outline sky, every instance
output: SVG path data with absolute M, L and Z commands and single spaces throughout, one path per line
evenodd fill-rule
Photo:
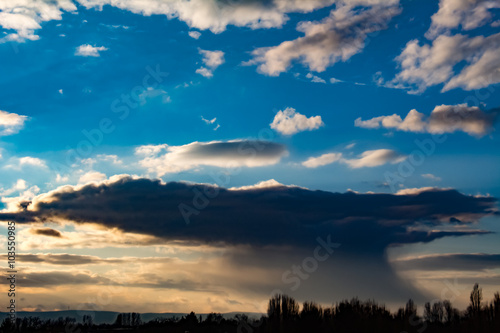
M 458 308 L 466 308 L 473 283 L 479 283 L 487 301 L 500 286 L 499 206 L 500 188 L 500 141 L 497 134 L 500 99 L 500 0 L 455 0 L 190 0 L 0 0 L 0 224 L 2 248 L 7 249 L 7 221 L 16 221 L 18 268 L 18 310 L 41 311 L 74 309 L 147 312 L 265 312 L 268 298 L 278 292 L 327 305 L 357 296 L 363 299 L 373 298 L 393 309 L 412 298 L 418 303 L 448 299 Z

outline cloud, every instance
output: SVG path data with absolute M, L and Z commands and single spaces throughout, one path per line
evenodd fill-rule
M 18 133 L 24 126 L 25 121 L 29 118 L 26 116 L 20 115 L 0 110 L 0 136 L 12 135 Z
M 293 108 L 288 107 L 284 110 L 277 113 L 270 125 L 271 128 L 275 130 L 284 135 L 292 135 L 301 132 L 306 131 L 310 131 L 315 130 L 324 125 L 321 116 L 313 116 L 308 118 L 305 116 L 299 113 Z
M 496 0 L 471 0 L 467 1 L 459 0 L 440 0 L 438 12 L 431 17 L 432 22 L 431 26 L 426 34 L 427 38 L 432 39 L 439 35 L 446 33 L 461 26 L 463 30 L 471 30 L 484 25 L 492 19 L 491 10 L 496 8 L 500 8 L 500 3 Z
M 342 161 L 347 164 L 352 168 L 373 167 L 380 166 L 388 163 L 395 164 L 404 160 L 408 157 L 400 154 L 393 150 L 387 149 L 379 149 L 377 150 L 372 150 L 366 151 L 361 154 L 359 158 L 355 159 L 343 159 Z
M 355 126 L 363 128 L 376 129 L 381 127 L 393 130 L 421 133 L 425 132 L 434 134 L 451 133 L 457 131 L 461 131 L 471 135 L 480 137 L 485 135 L 492 131 L 498 111 L 487 113 L 476 107 L 470 107 L 465 104 L 460 104 L 456 105 L 444 105 L 436 106 L 427 119 L 424 119 L 425 115 L 415 110 L 411 110 L 403 120 L 399 115 L 395 114 L 388 116 L 381 116 L 366 120 L 359 118 L 355 119 Z
M 27 187 L 27 182 L 23 179 L 18 179 L 12 186 L 12 187 L 6 190 L 5 190 L 2 188 L 0 188 L 0 196 L 8 196 L 16 192 L 18 192 L 26 189 Z
M 206 119 L 202 116 L 201 117 L 202 121 L 204 121 L 207 125 L 212 124 L 216 121 L 217 118 L 214 118 L 210 120 Z
M 337 79 L 333 77 L 329 79 L 329 81 L 332 85 L 333 84 L 344 82 L 343 80 Z
M 64 186 L 56 190 L 36 196 L 27 211 L 8 212 L 0 213 L 0 220 L 15 220 L 19 222 L 41 221 L 57 219 L 82 223 L 93 222 L 112 228 L 116 227 L 126 232 L 135 232 L 171 240 L 197 241 L 211 243 L 221 242 L 229 244 L 300 244 L 313 235 L 335 234 L 340 238 L 357 239 L 369 236 L 377 238 L 366 230 L 387 231 L 384 244 L 423 242 L 449 235 L 461 235 L 457 233 L 418 231 L 406 227 L 419 225 L 418 221 L 427 223 L 434 228 L 448 224 L 452 217 L 461 220 L 475 219 L 497 213 L 495 198 L 463 195 L 454 190 L 430 189 L 409 195 L 337 193 L 309 190 L 296 187 L 268 186 L 247 190 L 231 190 L 205 185 L 170 182 L 165 184 L 158 180 L 138 179 L 124 176 L 97 184 L 90 184 L 82 186 Z M 187 227 L 179 204 L 191 206 L 196 193 L 210 194 L 211 198 L 203 210 L 191 216 L 191 224 Z M 366 229 L 359 233 L 361 225 Z M 458 223 L 465 227 L 467 223 Z M 257 233 L 250 231 L 263 230 Z
M 399 259 L 392 262 L 399 270 L 409 270 L 432 271 L 448 270 L 465 271 L 483 271 L 483 270 L 500 268 L 500 254 L 493 254 L 475 253 L 469 254 L 458 253 L 454 254 L 441 254 L 429 255 Z
M 98 47 L 87 44 L 83 44 L 85 45 L 80 45 L 76 50 L 75 55 L 79 56 L 90 57 L 100 57 L 100 51 L 105 51 L 109 49 L 103 46 Z
M 23 42 L 27 40 L 36 40 L 40 37 L 35 34 L 35 30 L 41 29 L 41 23 L 53 20 L 61 20 L 63 12 L 73 12 L 78 10 L 72 0 L 41 1 L 9 0 L 0 2 L 0 25 L 3 29 L 15 31 L 9 33 L 4 37 L 0 39 L 0 43 L 8 41 L 12 41 Z
M 306 78 L 311 79 L 311 82 L 316 83 L 326 83 L 326 81 L 320 77 L 312 74 L 313 73 L 308 73 L 306 76 Z
M 475 229 L 470 223 L 486 216 L 498 214 L 496 198 L 464 195 L 454 190 L 432 189 L 409 195 L 341 193 L 308 190 L 298 187 L 280 186 L 273 182 L 253 188 L 228 190 L 221 187 L 136 178 L 122 176 L 100 183 L 81 186 L 65 186 L 36 197 L 26 211 L 0 212 L 0 220 L 16 220 L 20 228 L 23 223 L 50 221 L 73 221 L 75 230 L 87 228 L 89 222 L 106 227 L 108 231 L 96 227 L 91 230 L 102 232 L 103 244 L 79 235 L 76 242 L 91 241 L 92 247 L 106 245 L 107 241 L 116 239 L 116 232 L 140 234 L 162 241 L 167 245 L 177 244 L 215 246 L 225 251 L 216 268 L 202 260 L 200 266 L 191 264 L 180 266 L 199 275 L 201 266 L 206 288 L 214 286 L 229 293 L 246 290 L 265 298 L 273 288 L 291 287 L 282 278 L 283 272 L 306 259 L 319 244 L 341 244 L 327 262 L 322 262 L 320 270 L 292 294 L 303 299 L 312 296 L 327 303 L 332 294 L 338 297 L 349 297 L 355 289 L 360 297 L 372 297 L 386 295 L 385 299 L 406 300 L 414 289 L 395 275 L 386 258 L 387 248 L 401 244 L 426 243 L 440 238 L 476 235 L 485 235 L 488 231 Z M 229 282 L 217 280 L 220 267 L 231 267 Z M 182 203 L 198 211 L 189 216 L 190 223 L 186 225 Z M 182 281 L 181 277 L 162 277 L 163 280 Z M 164 267 L 173 272 L 172 263 L 167 263 Z M 45 241 L 60 241 L 56 238 L 46 237 Z M 73 237 L 70 232 L 65 232 L 64 237 Z M 24 242 L 31 240 L 23 235 Z M 183 288 L 181 283 L 173 288 Z
M 224 52 L 220 51 L 212 51 L 199 49 L 199 53 L 204 56 L 202 60 L 206 67 L 201 67 L 195 71 L 197 73 L 208 78 L 213 76 L 215 69 L 225 62 L 224 56 Z
M 318 157 L 311 157 L 307 160 L 302 163 L 302 165 L 308 168 L 316 168 L 320 166 L 328 165 L 340 160 L 342 157 L 342 153 L 328 153 L 322 155 Z
M 109 279 L 95 274 L 91 274 L 84 272 L 72 272 L 50 271 L 38 272 L 24 272 L 22 279 L 19 280 L 19 285 L 26 288 L 33 287 L 43 288 L 64 285 L 81 285 L 85 284 L 106 285 L 115 285 L 116 283 Z
M 79 183 L 81 184 L 85 184 L 91 182 L 98 182 L 103 180 L 106 179 L 106 175 L 103 173 L 95 171 L 89 171 L 81 176 L 79 179 Z
M 169 18 L 176 18 L 187 23 L 189 27 L 201 30 L 210 30 L 214 33 L 224 32 L 229 24 L 239 27 L 248 27 L 252 29 L 282 27 L 288 20 L 287 13 L 305 13 L 334 4 L 335 0 L 282 1 L 278 0 L 233 1 L 203 0 L 194 0 L 190 1 L 174 0 L 166 2 L 162 0 L 126 1 L 102 0 L 77 0 L 87 8 L 101 8 L 107 4 L 118 8 L 147 16 L 155 14 L 165 15 Z M 369 0 L 355 1 L 359 3 L 369 2 Z
M 4 167 L 10 169 L 15 169 L 19 170 L 26 166 L 33 167 L 43 168 L 47 168 L 47 165 L 45 161 L 39 158 L 27 156 L 26 157 L 16 158 L 11 158 L 10 163 Z
M 199 39 L 201 35 L 201 33 L 197 31 L 190 31 L 189 30 L 188 35 L 191 37 L 195 39 Z
M 140 102 L 141 105 L 144 105 L 147 101 L 148 98 L 153 98 L 161 96 L 162 98 L 162 103 L 169 103 L 171 102 L 171 98 L 165 90 L 161 89 L 154 89 L 153 87 L 149 87 L 146 89 L 138 95 Z
M 500 33 L 486 37 L 482 36 L 470 37 L 459 34 L 453 36 L 445 35 L 438 36 L 431 44 L 420 45 L 419 40 L 413 40 L 408 43 L 402 52 L 396 59 L 400 65 L 401 70 L 392 81 L 385 84 L 385 86 L 406 89 L 411 93 L 421 93 L 431 86 L 443 84 L 442 92 L 457 88 L 468 90 L 480 89 L 500 81 L 500 74 L 497 70 L 500 66 L 500 60 L 496 56 L 500 51 Z M 455 70 L 457 66 L 461 68 L 459 72 Z
M 213 125 L 214 123 L 216 124 L 214 125 L 216 126 L 212 129 L 215 131 L 219 129 L 221 125 L 216 123 L 215 122 L 216 122 L 217 118 L 214 117 L 214 118 L 210 120 L 209 119 L 205 119 L 202 115 L 201 117 L 202 121 L 206 124 L 209 125 Z
M 407 156 L 400 154 L 393 150 L 387 149 L 380 149 L 376 150 L 371 150 L 363 152 L 358 158 L 345 158 L 342 153 L 330 153 L 324 154 L 318 157 L 311 157 L 302 163 L 302 165 L 308 168 L 315 168 L 337 162 L 346 164 L 350 167 L 353 168 L 374 167 L 383 165 L 389 163 L 393 164 L 398 163 L 406 159 Z
M 311 71 L 322 72 L 339 61 L 346 61 L 363 50 L 368 34 L 387 28 L 387 22 L 394 16 L 400 13 L 397 0 L 389 2 L 376 2 L 372 8 L 353 9 L 356 4 L 352 2 L 351 6 L 340 6 L 330 12 L 328 17 L 319 22 L 305 21 L 299 23 L 296 29 L 305 35 L 290 41 L 283 42 L 277 46 L 259 48 L 253 51 L 253 59 L 246 64 L 257 64 L 259 72 L 272 76 L 278 76 L 281 72 L 286 72 L 293 62 L 300 62 Z
M 442 180 L 441 178 L 429 173 L 430 174 L 423 174 L 421 175 L 423 178 L 438 182 Z
M 61 232 L 60 232 L 57 230 L 49 228 L 41 228 L 37 229 L 31 229 L 30 232 L 35 235 L 40 235 L 52 237 L 61 238 L 62 236 Z
M 213 166 L 222 168 L 245 167 L 258 167 L 277 164 L 282 158 L 288 155 L 286 147 L 280 144 L 266 141 L 244 140 L 234 140 L 231 141 L 195 142 L 180 146 L 170 146 L 166 145 L 150 146 L 141 146 L 136 149 L 136 155 L 142 158 L 139 163 L 150 172 L 155 174 L 160 177 L 168 173 L 174 173 L 194 169 L 200 166 Z
M 295 185 L 285 185 L 281 183 L 280 183 L 274 179 L 270 179 L 270 180 L 258 182 L 257 184 L 253 185 L 237 187 L 229 188 L 228 190 L 242 191 L 243 190 L 250 190 L 263 189 L 269 188 L 290 187 L 299 187 Z

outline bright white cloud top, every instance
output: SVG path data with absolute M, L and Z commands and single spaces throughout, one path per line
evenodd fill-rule
M 318 129 L 324 125 L 321 116 L 312 116 L 308 118 L 304 115 L 297 112 L 294 108 L 289 107 L 284 110 L 280 110 L 275 116 L 270 126 L 273 129 L 284 135 L 293 135 L 300 132 L 306 131 L 310 131 Z
M 370 129 L 384 128 L 394 130 L 420 133 L 425 132 L 435 134 L 452 133 L 456 131 L 461 131 L 471 135 L 481 137 L 491 132 L 493 125 L 498 114 L 497 112 L 490 113 L 486 113 L 477 107 L 470 107 L 465 104 L 436 106 L 427 119 L 425 119 L 425 115 L 415 110 L 411 110 L 403 120 L 397 113 L 389 116 L 381 116 L 366 120 L 359 118 L 355 119 L 355 126 Z
M 27 116 L 15 114 L 0 110 L 0 136 L 12 135 L 17 133 L 23 128 L 25 123 L 28 118 Z

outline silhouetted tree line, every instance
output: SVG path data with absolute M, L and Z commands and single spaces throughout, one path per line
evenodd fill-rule
M 88 315 L 83 316 L 82 322 L 78 324 L 74 318 L 60 318 L 56 320 L 42 320 L 36 317 L 18 318 L 15 324 L 5 318 L 0 327 L 0 332 L 18 332 L 29 333 L 47 332 L 70 333 L 113 332 L 119 331 L 136 332 L 224 333 L 228 332 L 243 333 L 314 333 L 331 332 L 335 333 L 350 332 L 418 333 L 449 332 L 500 332 L 500 294 L 496 292 L 491 302 L 484 303 L 481 289 L 476 283 L 470 295 L 470 304 L 465 311 L 460 311 L 452 306 L 451 302 L 447 300 L 424 304 L 423 316 L 418 316 L 416 304 L 410 299 L 405 306 L 392 313 L 383 305 L 379 305 L 374 301 L 361 301 L 356 298 L 345 300 L 330 307 L 325 308 L 313 302 L 304 302 L 301 307 L 295 299 L 286 295 L 276 295 L 269 300 L 267 316 L 262 316 L 258 321 L 243 314 L 227 320 L 221 314 L 211 313 L 203 320 L 193 312 L 180 318 L 157 318 L 147 322 L 143 322 L 139 313 L 120 313 L 113 324 L 95 324 L 92 317 Z

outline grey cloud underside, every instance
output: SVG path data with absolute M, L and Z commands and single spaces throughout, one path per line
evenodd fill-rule
M 304 246 L 315 242 L 316 237 L 331 234 L 336 242 L 340 242 L 357 251 L 383 251 L 388 245 L 431 241 L 438 238 L 483 233 L 486 231 L 407 231 L 407 227 L 424 224 L 431 227 L 452 222 L 454 226 L 468 222 L 456 222 L 464 216 L 478 218 L 497 213 L 496 199 L 491 197 L 476 197 L 464 195 L 454 190 L 437 190 L 425 191 L 415 195 L 336 193 L 289 187 L 278 187 L 250 190 L 230 190 L 207 186 L 173 182 L 164 184 L 157 180 L 143 179 L 134 179 L 126 177 L 111 183 L 89 184 L 76 190 L 52 192 L 50 202 L 37 202 L 31 210 L 0 214 L 0 220 L 14 220 L 20 222 L 50 221 L 54 219 L 65 219 L 79 223 L 94 222 L 109 227 L 117 227 L 125 231 L 157 236 L 169 241 L 184 241 L 196 243 L 247 244 L 258 246 L 273 245 L 285 245 Z M 190 223 L 186 224 L 179 208 L 180 203 L 194 210 L 193 199 L 201 197 L 195 193 L 217 194 L 213 191 L 218 191 L 218 195 L 208 201 L 208 205 L 190 216 Z
M 435 255 L 418 258 L 414 258 L 406 260 L 399 260 L 394 262 L 397 268 L 403 270 L 463 270 L 478 271 L 490 269 L 500 268 L 500 254 L 484 254 L 481 253 L 477 254 L 457 254 Z

